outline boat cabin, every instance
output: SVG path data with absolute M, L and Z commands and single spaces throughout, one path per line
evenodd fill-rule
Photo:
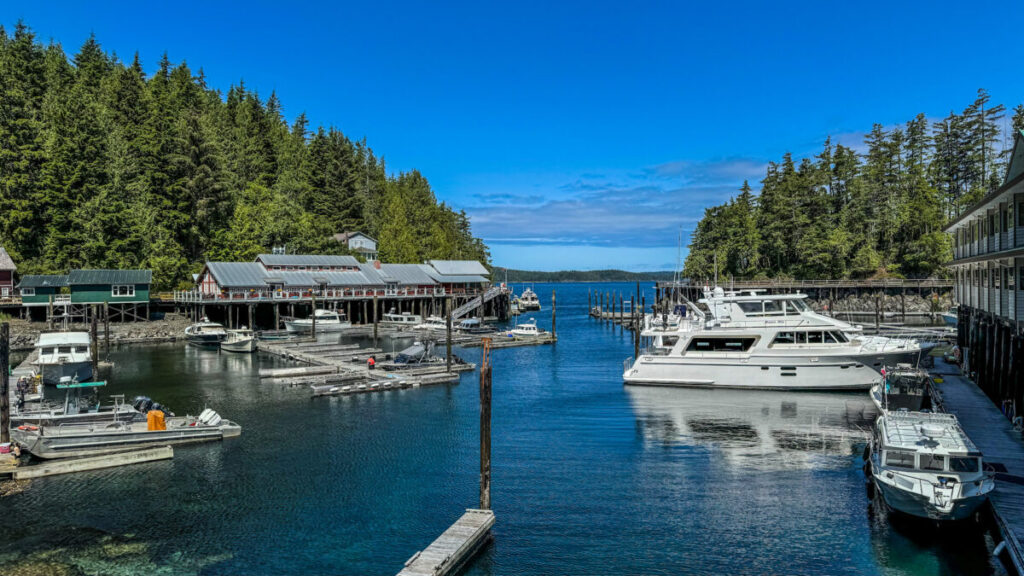
M 882 465 L 889 468 L 958 474 L 975 474 L 982 470 L 982 454 L 963 431 L 954 415 L 945 413 L 890 411 L 876 421 L 876 436 L 880 444 L 876 449 L 880 451 Z
M 38 364 L 56 364 L 62 361 L 73 362 L 90 361 L 90 335 L 85 332 L 54 332 L 40 334 L 35 346 L 39 351 Z

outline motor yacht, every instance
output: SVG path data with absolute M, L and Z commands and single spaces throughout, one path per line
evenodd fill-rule
M 638 384 L 806 390 L 867 390 L 875 383 L 883 366 L 904 363 L 917 364 L 923 350 L 916 340 L 864 335 L 859 327 L 813 312 L 804 301 L 805 294 L 768 295 L 754 291 L 726 293 L 721 287 L 706 291 L 698 303 L 686 302 L 686 314 L 678 314 L 674 322 L 655 323 L 655 315 L 646 315 L 641 336 L 650 343 L 636 360 L 626 362 L 623 378 L 627 384 Z
M 188 326 L 185 330 L 186 339 L 188 343 L 198 346 L 209 347 L 217 347 L 226 338 L 227 332 L 222 324 L 210 321 L 207 317 L 203 317 L 198 323 Z
M 36 362 L 44 384 L 57 385 L 64 377 L 79 382 L 83 382 L 92 378 L 93 374 L 91 359 L 90 337 L 87 332 L 53 332 L 40 334 L 35 345 L 38 354 Z
M 994 488 L 994 477 L 985 472 L 982 463 L 982 454 L 963 431 L 954 415 L 946 413 L 887 411 L 877 419 L 865 466 L 865 472 L 888 507 L 908 515 L 935 520 L 959 520 L 969 518 L 985 501 Z
M 518 307 L 520 311 L 541 310 L 541 305 L 538 296 L 531 288 L 525 288 L 519 298 Z
M 422 316 L 414 314 L 410 312 L 396 312 L 393 308 L 387 313 L 382 315 L 380 324 L 399 328 L 406 327 L 414 327 L 424 322 Z
M 437 316 L 429 316 L 425 322 L 415 325 L 414 328 L 418 330 L 443 331 L 447 331 L 447 324 L 444 318 Z
M 312 332 L 315 318 L 315 328 L 317 333 L 340 332 L 351 328 L 351 322 L 348 321 L 343 312 L 321 309 L 316 309 L 312 318 L 287 320 L 285 324 L 287 332 Z
M 256 351 L 256 339 L 252 330 L 243 328 L 243 329 L 228 330 L 226 338 L 220 343 L 221 349 L 228 352 L 251 353 Z
M 527 339 L 538 338 L 547 332 L 537 326 L 537 322 L 535 318 L 532 318 L 522 323 L 518 324 L 508 332 L 508 336 L 514 339 Z

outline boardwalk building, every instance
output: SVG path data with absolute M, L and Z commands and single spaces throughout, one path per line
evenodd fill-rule
M 63 318 L 66 313 L 70 320 L 85 320 L 92 306 L 103 306 L 109 310 L 111 321 L 144 320 L 148 318 L 152 273 L 148 270 L 84 270 L 76 269 L 65 275 L 25 275 L 18 286 L 22 301 L 30 316 L 37 317 L 43 314 L 35 310 L 45 310 L 46 319 L 57 317 Z
M 0 302 L 14 299 L 15 295 L 14 274 L 17 268 L 13 260 L 7 252 L 4 247 L 0 246 Z

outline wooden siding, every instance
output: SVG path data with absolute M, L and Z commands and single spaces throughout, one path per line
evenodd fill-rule
M 72 303 L 80 304 L 85 303 L 121 303 L 148 302 L 150 297 L 149 293 L 150 289 L 149 285 L 143 284 L 135 284 L 135 296 L 113 296 L 111 285 L 76 285 L 71 287 L 71 299 Z

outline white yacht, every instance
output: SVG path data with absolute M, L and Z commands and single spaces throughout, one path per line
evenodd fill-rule
M 988 497 L 994 486 L 994 478 L 985 472 L 982 465 L 982 454 L 965 434 L 953 414 L 898 411 L 885 412 L 877 419 L 865 471 L 889 508 L 914 516 L 935 520 L 957 520 L 969 518 Z
M 238 329 L 228 330 L 226 338 L 220 343 L 221 350 L 232 352 L 247 353 L 255 352 L 257 348 L 256 339 L 253 331 L 243 327 L 242 329 Z
M 537 338 L 546 333 L 545 330 L 538 328 L 536 319 L 531 318 L 527 321 L 516 325 L 513 329 L 508 332 L 508 337 L 509 336 L 515 339 L 526 339 Z
M 917 364 L 922 349 L 916 340 L 864 336 L 860 328 L 810 311 L 803 294 L 769 295 L 753 291 L 726 294 L 721 288 L 715 288 L 696 304 L 687 301 L 685 311 L 672 321 L 656 325 L 652 315 L 646 316 L 642 336 L 652 343 L 630 366 L 627 361 L 623 378 L 627 384 L 639 384 L 806 390 L 867 390 L 875 383 L 883 366 L 901 363 Z
M 399 328 L 406 327 L 414 327 L 424 322 L 422 316 L 414 314 L 410 312 L 396 312 L 393 308 L 387 313 L 383 314 L 380 324 Z
M 185 329 L 186 340 L 190 343 L 197 346 L 216 347 L 226 338 L 227 332 L 222 324 L 210 321 L 208 318 L 204 317 L 197 323 L 189 326 Z
M 437 316 L 429 316 L 425 322 L 415 325 L 414 328 L 418 330 L 447 331 L 447 324 L 444 318 Z
M 87 332 L 54 332 L 40 334 L 35 345 L 38 355 L 36 362 L 45 384 L 56 385 L 65 377 L 77 382 L 85 382 L 93 377 L 91 360 L 90 337 Z
M 352 324 L 348 321 L 343 312 L 321 309 L 314 310 L 316 332 L 320 333 L 329 332 L 340 332 L 351 328 Z M 295 319 L 284 322 L 288 332 L 311 332 L 313 329 L 313 318 L 308 318 L 304 319 Z
M 520 311 L 541 310 L 541 305 L 538 296 L 531 288 L 525 288 L 519 299 L 518 307 Z

